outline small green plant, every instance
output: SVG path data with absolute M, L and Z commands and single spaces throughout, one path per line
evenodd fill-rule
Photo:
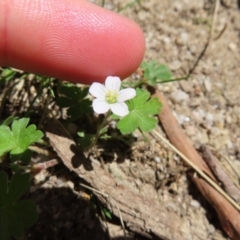
M 133 1 L 127 4 L 122 8 L 121 8 L 117 11 L 120 12 L 132 7 L 136 4 L 140 4 L 139 5 L 141 4 L 141 0 L 133 0 Z
M 163 65 L 158 65 L 157 61 L 153 60 L 149 61 L 151 62 L 143 62 L 141 66 L 144 72 L 144 79 L 149 85 L 153 86 L 159 83 L 162 83 L 169 82 L 172 76 L 171 72 L 168 67 L 162 64 Z
M 72 84 L 67 83 L 69 84 L 62 85 L 60 86 L 58 94 L 61 96 L 57 98 L 56 104 L 57 103 L 59 107 L 63 108 L 67 108 L 67 114 L 71 121 L 77 120 L 79 118 L 84 114 L 87 114 L 92 113 L 91 102 L 90 100 L 85 97 L 89 94 L 88 93 L 89 89 L 87 88 L 82 89 Z
M 124 134 L 128 134 L 133 133 L 138 127 L 141 132 L 147 132 L 152 130 L 156 127 L 157 123 L 157 121 L 153 116 L 159 113 L 161 110 L 162 105 L 157 98 L 151 98 L 150 100 L 150 94 L 147 90 L 137 88 L 136 90 L 137 94 L 136 97 L 129 101 L 127 104 L 129 108 L 129 114 L 121 119 L 120 120 L 117 125 L 117 127 L 123 135 Z
M 11 68 L 6 68 L 4 69 L 3 69 L 0 75 L 0 86 L 4 84 L 4 83 L 9 81 L 12 80 L 16 75 L 18 73 Z
M 24 229 L 32 226 L 37 220 L 37 213 L 35 209 L 35 203 L 30 200 L 23 200 L 19 201 L 30 186 L 30 174 L 21 173 L 20 171 L 16 172 L 9 183 L 7 174 L 1 170 L 0 175 L 0 240 L 8 240 L 12 236 L 19 239 L 24 233 Z M 21 164 L 28 165 L 30 162 L 31 152 L 28 148 L 34 143 L 40 141 L 43 136 L 42 132 L 36 129 L 34 124 L 27 126 L 29 122 L 29 118 L 16 119 L 15 117 L 10 117 L 1 123 L 0 128 L 0 157 L 3 161 L 4 156 L 9 155 L 12 163 L 11 167 L 13 171 L 22 170 Z M 11 128 L 7 125 L 11 124 Z
M 156 115 L 161 111 L 162 105 L 157 98 L 150 98 L 150 94 L 144 86 L 154 86 L 159 83 L 163 83 L 173 81 L 171 71 L 164 65 L 160 65 L 155 61 L 151 61 L 140 65 L 144 73 L 138 81 L 130 82 L 132 81 L 121 82 L 120 78 L 110 76 L 106 78 L 105 84 L 101 84 L 97 82 L 93 83 L 90 87 L 82 87 L 72 84 L 59 82 L 53 79 L 39 76 L 36 78 L 39 88 L 27 111 L 28 116 L 34 109 L 34 103 L 42 94 L 44 89 L 61 109 L 66 109 L 67 115 L 66 125 L 72 122 L 76 124 L 81 123 L 85 123 L 85 120 L 89 120 L 88 129 L 81 128 L 77 133 L 79 146 L 80 145 L 84 151 L 90 149 L 96 145 L 99 139 L 107 140 L 112 138 L 120 140 L 128 144 L 129 135 L 138 129 L 143 134 L 154 129 L 157 125 Z M 0 164 L 9 160 L 10 171 L 13 176 L 9 183 L 7 173 L 0 171 L 0 240 L 7 240 L 13 237 L 18 238 L 24 234 L 24 229 L 33 225 L 37 219 L 37 215 L 34 202 L 27 200 L 21 200 L 21 198 L 30 186 L 30 175 L 26 174 L 26 170 L 31 170 L 31 157 L 32 155 L 31 146 L 36 143 L 41 143 L 43 134 L 34 124 L 29 124 L 30 118 L 10 117 L 0 123 Z M 1 75 L 0 84 L 12 80 L 19 73 L 10 68 L 4 70 Z M 109 126 L 110 121 L 116 121 L 116 128 L 113 135 L 109 134 Z M 104 214 L 109 219 L 113 218 L 111 213 L 108 209 L 103 209 Z M 22 77 L 26 73 L 20 73 Z M 96 113 L 101 117 L 97 118 Z
M 21 198 L 30 186 L 30 174 L 22 174 L 18 172 L 13 176 L 10 182 L 8 182 L 8 177 L 6 173 L 0 170 L 0 240 L 9 240 L 11 236 L 18 238 L 24 235 L 24 229 L 30 227 L 37 221 L 38 217 L 36 210 L 35 203 L 30 200 L 20 200 Z
M 93 108 L 96 113 L 100 114 L 107 113 L 104 119 L 101 123 L 97 129 L 96 135 L 91 137 L 92 141 L 89 147 L 94 146 L 99 138 L 106 136 L 106 127 L 108 123 L 108 118 L 111 116 L 113 120 L 118 120 L 117 127 L 122 134 L 130 134 L 134 132 L 137 128 L 142 132 L 147 132 L 155 128 L 157 124 L 157 120 L 153 116 L 159 113 L 161 109 L 161 104 L 157 98 L 150 99 L 150 93 L 146 90 L 138 88 L 137 89 L 131 88 L 121 89 L 121 80 L 117 77 L 107 77 L 105 82 L 105 86 L 99 83 L 93 83 L 88 91 L 96 98 L 93 102 Z M 113 115 L 109 114 L 113 111 Z
M 18 120 L 14 120 L 11 118 L 9 119 L 4 121 L 2 125 L 0 125 L 0 157 L 8 153 L 10 153 L 11 158 L 14 160 L 18 159 L 25 163 L 29 163 L 30 162 L 30 158 L 29 154 L 28 147 L 34 143 L 40 141 L 43 136 L 43 135 L 42 131 L 36 130 L 36 126 L 32 124 L 32 125 L 27 126 L 29 122 L 30 118 L 23 118 Z M 12 124 L 11 125 L 11 129 L 8 125 L 11 120 L 13 120 Z

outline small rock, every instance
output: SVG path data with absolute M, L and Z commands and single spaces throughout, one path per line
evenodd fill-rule
M 167 36 L 163 35 L 165 36 L 161 36 L 161 40 L 167 45 L 169 45 L 171 43 L 171 39 Z
M 197 97 L 196 97 L 192 99 L 191 100 L 189 104 L 190 107 L 196 107 L 201 105 L 202 103 L 202 102 L 201 98 Z
M 186 127 L 186 132 L 188 136 L 192 136 L 196 135 L 197 131 L 197 129 L 193 126 L 190 125 Z
M 190 205 L 196 208 L 199 208 L 200 207 L 200 203 L 199 202 L 195 200 L 191 200 Z
M 158 163 L 162 162 L 161 161 L 161 158 L 157 156 L 153 159 Z
M 210 234 L 212 234 L 216 231 L 215 227 L 211 224 L 208 226 L 208 230 Z
M 189 81 L 180 81 L 179 83 L 183 91 L 188 93 L 192 91 L 192 87 Z
M 234 146 L 232 141 L 231 140 L 227 140 L 227 143 L 226 144 L 228 149 L 233 149 L 233 145 Z
M 173 9 L 178 12 L 182 10 L 182 4 L 179 2 L 175 2 L 173 6 Z
M 207 132 L 206 131 L 202 131 L 201 134 L 200 142 L 203 144 L 207 144 L 209 142 L 209 138 Z
M 177 103 L 188 102 L 189 100 L 189 95 L 185 92 L 181 91 L 183 90 L 178 90 L 176 91 L 171 93 L 170 97 L 173 102 Z
M 205 123 L 207 128 L 210 129 L 211 128 L 213 124 L 214 118 L 213 114 L 209 113 L 208 112 L 205 116 L 205 120 L 206 122 Z
M 178 37 L 176 40 L 176 43 L 179 45 L 184 45 L 188 42 L 189 38 L 188 33 L 186 32 L 182 32 Z
M 237 45 L 235 43 L 231 42 L 231 44 L 230 42 L 228 46 L 231 51 L 235 52 L 237 48 Z
M 205 90 L 208 92 L 210 92 L 212 88 L 212 86 L 211 82 L 208 78 L 206 79 L 205 79 L 203 83 L 204 85 Z
M 169 68 L 174 71 L 179 70 L 177 69 L 181 68 L 182 64 L 180 61 L 176 60 L 174 61 L 169 64 Z
M 171 182 L 170 188 L 172 191 L 172 192 L 176 194 L 178 192 L 178 188 L 176 183 L 174 181 L 172 184 Z
M 216 127 L 212 127 L 210 130 L 211 135 L 218 136 L 220 135 L 220 129 Z

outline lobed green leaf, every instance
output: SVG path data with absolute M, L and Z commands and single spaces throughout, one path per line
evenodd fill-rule
M 159 83 L 158 79 L 159 80 L 163 80 L 163 81 L 170 80 L 172 76 L 170 69 L 166 66 L 164 65 L 160 65 L 154 60 L 149 61 L 151 62 L 143 62 L 141 66 L 143 68 L 144 72 L 144 77 L 146 81 L 148 84 L 153 86 Z M 160 82 L 161 83 L 161 81 Z
M 70 118 L 73 121 L 79 118 L 84 114 L 92 112 L 91 101 L 88 99 L 85 98 L 87 97 L 89 88 L 85 88 L 83 89 L 78 87 L 78 86 L 71 84 L 67 84 L 60 87 L 59 90 L 60 97 L 58 97 L 57 101 L 57 105 L 61 107 L 62 108 L 68 108 L 67 110 L 67 114 Z
M 37 130 L 35 125 L 31 125 L 27 126 L 29 122 L 29 118 L 23 118 L 18 120 L 14 120 L 11 126 L 11 130 L 8 126 L 4 125 L 0 125 L 0 157 L 8 152 L 10 152 L 12 155 L 17 154 L 21 154 L 25 152 L 30 145 L 34 143 L 39 141 L 43 136 L 43 134 L 41 131 Z
M 33 225 L 37 221 L 38 215 L 37 217 L 36 207 L 34 202 L 29 200 L 24 200 L 17 202 L 30 186 L 30 175 L 26 174 L 16 173 L 12 178 L 11 182 L 8 185 L 8 181 L 7 174 L 1 170 L 0 175 L 0 240 L 9 240 L 11 235 L 16 238 L 21 237 L 24 233 L 24 229 Z
M 144 90 L 138 88 L 137 90 L 136 88 L 136 97 L 129 101 L 128 104 L 129 109 L 129 113 L 128 115 L 124 117 L 118 122 L 117 127 L 121 132 L 123 134 L 128 134 L 134 132 L 138 127 L 142 132 L 147 132 L 155 128 L 157 123 L 157 120 L 152 116 L 159 113 L 161 109 L 162 105 L 161 104 L 157 98 L 153 98 L 149 99 L 150 98 L 150 94 L 148 91 Z

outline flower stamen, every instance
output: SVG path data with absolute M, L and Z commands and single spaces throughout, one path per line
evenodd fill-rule
M 118 95 L 117 92 L 115 92 L 110 90 L 106 92 L 105 99 L 109 104 L 113 104 L 117 102 Z

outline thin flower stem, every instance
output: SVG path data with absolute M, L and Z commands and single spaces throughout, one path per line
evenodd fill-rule
M 100 133 L 103 128 L 107 125 L 106 122 L 107 124 L 107 120 L 110 115 L 110 111 L 108 111 L 108 112 L 105 116 L 103 120 L 99 125 L 97 129 L 96 135 L 95 136 L 89 147 L 86 149 L 90 149 L 94 146 L 95 146 L 98 140 L 101 135 L 101 133 Z
M 156 84 L 160 84 L 163 83 L 161 84 L 165 83 L 178 81 L 183 80 L 189 80 L 187 79 L 191 76 L 189 75 L 187 75 L 187 76 L 179 78 L 166 80 L 161 81 L 157 81 Z

